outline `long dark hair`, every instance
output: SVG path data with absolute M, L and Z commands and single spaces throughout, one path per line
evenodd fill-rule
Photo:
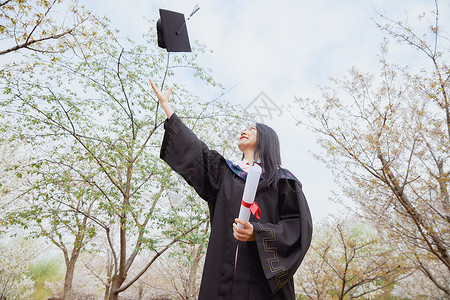
M 264 173 L 261 181 L 259 185 L 262 188 L 266 188 L 276 184 L 279 178 L 279 170 L 281 163 L 280 146 L 278 136 L 274 130 L 270 127 L 264 124 L 256 123 L 257 135 L 256 145 L 254 155 L 255 159 L 259 158 L 260 160 L 261 167 Z

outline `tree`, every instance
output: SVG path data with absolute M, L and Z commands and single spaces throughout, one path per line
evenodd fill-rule
M 1 234 L 0 247 L 0 299 L 16 299 L 20 297 L 30 297 L 33 292 L 34 281 L 27 275 L 27 271 L 33 259 L 38 255 L 38 251 L 35 245 L 29 240 L 25 240 L 21 238 L 13 238 L 9 237 L 5 234 Z
M 23 216 L 28 221 L 36 221 L 37 233 L 52 239 L 48 228 L 72 228 L 75 239 L 71 241 L 73 264 L 69 258 L 67 267 L 74 265 L 87 233 L 93 236 L 101 231 L 107 241 L 113 264 L 110 281 L 107 286 L 106 297 L 115 299 L 135 282 L 168 249 L 202 224 L 196 222 L 190 227 L 178 227 L 176 231 L 163 229 L 164 209 L 159 206 L 166 190 L 174 188 L 169 176 L 170 168 L 159 159 L 159 147 L 164 119 L 157 101 L 149 90 L 148 77 L 160 82 L 172 79 L 175 67 L 184 66 L 206 84 L 217 86 L 205 70 L 194 62 L 203 49 L 199 46 L 192 54 L 166 57 L 161 50 L 156 48 L 156 36 L 147 34 L 147 44 L 139 45 L 129 40 L 119 42 L 105 23 L 99 23 L 98 35 L 88 43 L 71 49 L 73 56 L 66 57 L 57 53 L 27 53 L 27 60 L 3 69 L 0 75 L 5 96 L 2 105 L 9 118 L 22 125 L 12 136 L 21 139 L 35 149 L 42 147 L 47 151 L 35 151 L 28 173 L 35 175 L 36 183 L 25 193 L 30 200 L 26 205 L 30 209 L 24 214 L 12 210 L 8 220 L 27 226 L 27 222 L 20 223 L 15 216 Z M 176 85 L 174 105 L 181 108 L 177 111 L 191 127 L 196 126 L 214 129 L 234 121 L 231 107 L 214 99 L 200 104 L 183 86 Z M 155 253 L 141 270 L 133 270 L 135 261 L 144 249 Z M 64 237 L 61 232 L 54 230 L 57 237 Z M 71 293 L 67 288 L 64 297 L 69 298 Z
M 18 165 L 18 161 L 23 161 L 27 160 L 27 154 L 20 150 L 25 145 L 17 141 L 12 141 L 9 133 L 14 126 L 10 124 L 3 124 L 3 121 L 0 125 L 0 154 L 2 158 L 9 158 L 0 160 L 0 212 L 0 220 L 4 217 L 3 212 L 5 212 L 9 206 L 13 204 L 14 198 L 18 196 L 18 188 L 22 183 L 24 179 L 22 177 L 22 172 L 16 172 Z M 0 233 L 3 233 L 3 228 L 0 226 Z M 10 169 L 10 173 L 6 171 Z
M 9 224 L 19 225 L 23 228 L 31 230 L 30 234 L 35 237 L 45 237 L 62 251 L 66 268 L 64 284 L 64 294 L 67 299 L 72 299 L 72 285 L 76 262 L 83 248 L 96 233 L 93 223 L 89 217 L 97 212 L 96 202 L 101 195 L 90 190 L 90 186 L 83 184 L 83 179 L 72 171 L 78 168 L 89 170 L 89 165 L 85 165 L 82 161 L 74 162 L 78 157 L 74 152 L 72 157 L 61 155 L 66 160 L 58 162 L 53 161 L 51 156 L 43 160 L 36 160 L 30 170 L 33 177 L 31 182 L 24 182 L 21 198 L 25 205 L 21 207 L 15 206 L 6 216 L 4 223 Z M 88 175 L 89 171 L 85 171 L 84 176 Z
M 46 0 L 41 1 L 33 0 L 2 0 L 0 3 L 0 39 L 2 42 L 2 47 L 0 50 L 0 55 L 11 54 L 21 50 L 52 53 L 62 53 L 71 48 L 81 41 L 93 36 L 95 33 L 89 23 L 95 22 L 94 16 L 78 5 L 78 0 L 71 1 L 55 0 L 48 1 Z
M 38 254 L 38 248 L 32 241 L 23 239 L 22 235 L 16 231 L 10 231 L 3 227 L 0 227 L 0 299 L 14 299 L 20 296 L 29 297 L 33 292 L 34 281 L 27 274 L 27 270 L 30 266 L 31 262 Z M 5 211 L 15 204 L 14 200 L 20 192 L 18 187 L 23 184 L 24 180 L 17 165 L 18 161 L 27 160 L 27 154 L 18 149 L 24 145 L 18 141 L 7 144 L 6 142 L 9 138 L 9 129 L 14 125 L 0 123 L 0 157 L 3 157 L 0 161 L 0 222 L 2 222 L 5 216 Z M 5 170 L 11 170 L 9 173 Z
M 310 299 L 327 299 L 331 297 L 339 299 L 369 297 L 375 295 L 385 288 L 395 283 L 404 277 L 409 276 L 408 270 L 405 265 L 404 260 L 383 241 L 382 236 L 378 235 L 374 229 L 354 220 L 335 220 L 330 224 L 321 225 L 311 245 L 311 250 L 297 275 L 298 282 L 303 294 Z
M 352 67 L 347 78 L 333 80 L 334 87 L 323 88 L 322 102 L 309 99 L 297 99 L 304 110 L 311 129 L 317 134 L 319 142 L 329 155 L 320 157 L 335 171 L 345 194 L 356 202 L 363 215 L 390 234 L 391 238 L 400 245 L 405 256 L 446 296 L 450 296 L 450 243 L 450 208 L 448 184 L 449 176 L 450 105 L 448 95 L 450 72 L 446 61 L 448 53 L 442 44 L 449 41 L 441 35 L 445 32 L 439 25 L 438 3 L 432 13 L 434 24 L 429 27 L 429 35 L 420 35 L 406 23 L 393 21 L 379 14 L 379 26 L 401 45 L 407 45 L 423 54 L 430 64 L 412 65 L 420 70 L 415 75 L 410 69 L 388 63 L 387 43 L 383 44 L 380 60 L 381 70 L 380 75 L 366 74 Z M 415 64 L 423 62 L 419 58 Z
M 100 22 L 97 18 L 83 7 L 78 5 L 78 1 L 64 1 L 60 0 L 46 1 L 20 0 L 5 0 L 0 3 L 0 39 L 2 43 L 0 55 L 15 54 L 13 61 L 2 66 L 2 75 L 10 76 L 15 67 L 23 68 L 22 71 L 30 70 L 35 66 L 44 62 L 37 54 L 34 58 L 34 64 L 22 63 L 28 58 L 24 49 L 32 53 L 49 55 L 55 60 L 64 55 L 69 51 L 75 52 L 89 46 L 90 40 L 95 39 Z M 29 206 L 20 213 L 22 217 L 13 221 L 21 224 L 27 229 L 29 220 L 35 220 L 42 231 L 38 235 L 45 235 L 63 251 L 67 267 L 65 289 L 70 299 L 71 284 L 75 262 L 83 246 L 88 220 L 85 216 L 81 220 L 76 217 L 76 224 L 79 229 L 73 242 L 73 251 L 67 250 L 67 240 L 63 241 L 62 235 L 58 224 L 53 223 L 58 219 L 58 223 L 73 233 L 70 220 L 62 218 L 58 210 L 53 207 L 45 217 L 53 218 L 52 230 L 45 230 L 41 223 L 42 218 L 31 218 L 43 210 L 39 206 L 39 198 L 52 198 L 55 203 L 61 200 L 54 200 L 59 197 L 49 192 L 52 188 L 44 189 L 39 188 L 48 185 L 55 184 L 60 186 L 62 180 L 68 180 L 67 173 L 65 179 L 47 178 L 28 184 L 40 194 L 28 201 Z M 55 163 L 51 161 L 39 160 L 32 162 L 22 160 L 4 169 L 10 171 L 8 179 L 9 182 L 13 178 L 20 179 L 23 183 L 28 182 L 22 177 L 27 173 L 33 173 L 34 177 L 47 174 L 56 175 L 51 173 L 41 174 L 39 166 Z M 10 207 L 16 204 L 17 195 L 11 185 L 1 185 L 3 195 L 7 195 L 6 205 Z M 2 138 L 2 146 L 8 143 L 8 151 L 14 148 L 11 144 L 18 144 L 19 138 L 10 135 L 6 138 Z M 25 147 L 24 143 L 19 143 L 18 151 L 23 158 Z M 3 120 L 6 124 L 14 119 L 4 115 Z M 7 128 L 12 132 L 17 132 L 17 128 Z M 32 165 L 35 170 L 30 170 L 28 164 Z M 23 197 L 24 190 L 20 191 Z M 78 204 L 82 203 L 78 198 Z M 14 207 L 18 211 L 20 207 Z M 67 218 L 67 210 L 64 214 Z M 7 92 L 8 87 L 4 86 Z M 6 225 L 9 220 L 5 220 Z M 16 54 L 25 54 L 22 56 Z
M 160 268 L 161 275 L 168 280 L 173 291 L 175 291 L 179 298 L 185 300 L 193 300 L 198 298 L 203 261 L 206 251 L 210 231 L 209 222 L 209 215 L 206 203 L 196 195 L 194 190 L 189 188 L 189 193 L 184 201 L 191 204 L 179 206 L 176 202 L 173 206 L 172 212 L 166 222 L 171 223 L 170 230 L 175 231 L 182 225 L 178 222 L 184 223 L 184 226 L 193 226 L 188 223 L 198 222 L 200 224 L 172 249 L 164 264 Z M 186 207 L 191 208 L 186 212 Z M 179 215 L 181 214 L 187 214 L 187 216 Z M 175 197 L 179 198 L 179 194 Z
M 331 290 L 327 265 L 325 260 L 321 257 L 322 256 L 311 248 L 306 255 L 304 260 L 301 265 L 300 269 L 296 273 L 295 281 L 299 291 L 295 294 L 300 294 L 308 299 L 321 300 L 330 298 Z M 317 236 L 317 229 L 315 229 L 313 243 L 315 243 L 315 236 Z
M 34 133 L 19 125 L 9 127 L 8 134 L 2 141 L 2 145 L 11 147 L 11 143 L 20 143 L 17 152 L 24 152 L 26 148 L 33 156 L 17 161 L 4 170 L 10 173 L 9 178 L 16 177 L 22 179 L 20 192 L 12 193 L 10 189 L 4 192 L 10 199 L 7 214 L 3 221 L 4 225 L 20 225 L 26 229 L 30 229 L 33 237 L 45 236 L 63 252 L 66 265 L 64 292 L 66 299 L 71 299 L 73 274 L 78 257 L 88 238 L 96 233 L 88 217 L 92 213 L 93 205 L 98 194 L 87 192 L 86 180 L 90 167 L 77 147 L 71 143 L 63 136 L 48 138 L 49 132 L 35 120 L 26 125 L 37 129 Z M 2 69 L 2 76 L 10 77 L 12 72 L 26 72 L 35 68 L 38 73 L 40 67 L 44 68 L 46 55 L 37 55 L 41 53 L 50 55 L 53 61 L 58 60 L 64 52 L 61 44 L 58 51 L 37 51 L 33 57 L 34 63 L 11 63 Z M 5 114 L 2 121 L 7 123 L 15 119 L 11 115 Z M 15 98 L 11 97 L 1 104 L 6 105 Z M 7 82 L 3 87 L 8 95 L 9 88 Z M 75 32 L 71 30 L 72 37 L 76 37 Z M 18 113 L 12 109 L 7 113 Z M 42 1 L 39 5 L 48 5 Z M 28 10 L 33 8 L 25 5 Z M 64 45 L 69 45 L 65 39 Z M 56 31 L 58 27 L 52 25 Z M 27 116 L 33 118 L 32 113 Z M 33 142 L 29 140 L 37 137 Z M 49 10 L 54 6 L 48 6 Z M 15 201 L 20 198 L 21 202 Z

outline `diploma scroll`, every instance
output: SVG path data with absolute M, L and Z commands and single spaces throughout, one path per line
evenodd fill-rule
M 249 167 L 246 181 L 243 194 L 239 215 L 238 219 L 244 221 L 248 221 L 250 216 L 250 206 L 253 204 L 260 177 L 262 170 L 258 164 L 253 164 L 255 165 Z M 245 227 L 240 224 L 237 225 L 241 228 Z

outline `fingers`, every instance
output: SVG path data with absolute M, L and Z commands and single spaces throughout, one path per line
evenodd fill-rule
M 238 224 L 240 224 L 244 226 L 244 228 L 249 227 L 249 226 L 247 225 L 251 223 L 244 221 L 237 218 L 236 217 L 235 222 Z
M 159 89 L 151 79 L 149 79 L 149 81 L 153 90 L 154 90 L 156 94 L 160 94 L 161 93 L 161 89 L 160 91 Z M 165 92 L 170 95 L 173 89 L 173 86 L 172 86 Z
M 238 227 L 238 226 L 235 222 L 233 225 L 233 235 L 237 240 L 242 241 L 246 241 L 246 234 L 244 230 L 244 229 Z
M 236 239 L 240 241 L 248 241 L 253 240 L 253 227 L 250 222 L 243 221 L 239 219 L 235 219 L 236 224 L 235 222 L 233 225 L 233 234 Z M 237 225 L 240 224 L 245 227 L 241 228 Z
M 150 79 L 149 79 L 151 86 L 155 93 L 158 94 L 158 92 L 160 92 L 158 88 L 155 86 L 154 82 Z
M 173 86 L 172 86 L 167 90 L 164 92 L 161 91 L 150 78 L 149 80 L 151 86 L 160 102 L 163 101 L 168 101 L 171 93 L 173 89 Z

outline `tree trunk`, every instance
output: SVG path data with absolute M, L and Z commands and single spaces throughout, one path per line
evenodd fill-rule
M 198 297 L 195 297 L 196 291 L 196 281 L 197 277 L 198 265 L 202 256 L 201 253 L 201 249 L 197 249 L 193 262 L 189 271 L 189 274 L 187 282 L 187 288 L 186 292 L 187 300 L 194 300 Z
M 109 300 L 118 300 L 119 293 L 115 292 L 119 287 L 120 289 L 120 284 L 118 284 L 114 277 L 116 277 L 115 275 L 112 280 L 109 296 Z
M 108 300 L 110 296 L 112 280 L 113 266 L 114 268 L 113 261 L 113 260 L 109 251 L 106 253 L 108 254 L 108 258 L 106 270 L 106 275 L 107 279 L 106 280 L 105 289 L 104 300 Z
M 72 300 L 73 298 L 72 293 L 73 279 L 75 267 L 81 248 L 75 248 L 73 251 L 70 259 L 66 265 L 67 270 L 66 271 L 64 283 L 64 295 L 63 299 L 66 300 Z
M 138 300 L 143 300 L 144 298 L 144 287 L 143 285 L 139 285 L 138 290 Z
M 104 300 L 108 300 L 110 295 L 110 283 L 109 285 L 107 284 L 105 289 Z
M 119 263 L 118 270 L 116 270 L 115 274 L 112 278 L 109 300 L 118 300 L 119 292 L 119 288 L 120 289 L 127 276 L 127 240 L 126 238 L 127 234 L 127 225 L 126 223 L 127 219 L 127 215 L 126 206 L 129 205 L 129 187 L 130 169 L 128 169 L 127 178 L 127 188 L 126 195 L 124 195 L 124 205 L 120 219 L 120 246 Z
M 72 293 L 73 277 L 74 273 L 75 263 L 72 259 L 67 266 L 64 283 L 64 295 L 63 299 L 66 300 L 72 300 Z
M 118 275 L 114 275 L 112 279 L 111 285 L 110 292 L 109 300 L 118 300 L 119 294 L 118 290 L 119 290 L 126 278 L 126 276 L 122 277 L 121 277 Z

